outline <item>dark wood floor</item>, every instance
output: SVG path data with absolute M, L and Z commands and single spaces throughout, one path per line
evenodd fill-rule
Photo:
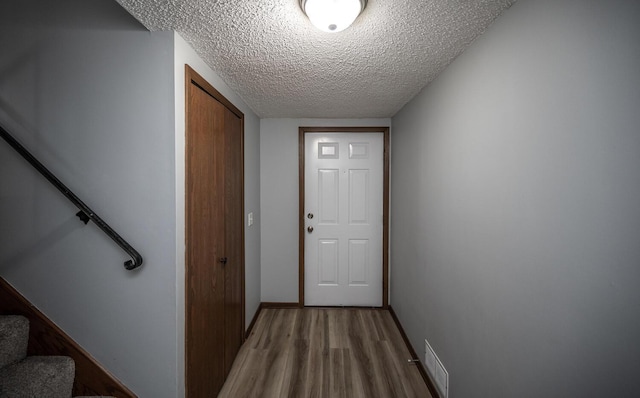
M 394 322 L 388 311 L 373 309 L 328 309 L 306 308 L 302 309 L 263 309 L 250 336 L 241 349 L 219 397 L 228 398 L 255 397 L 293 397 L 369 398 L 410 397 L 432 398 L 415 365 L 408 362 L 410 355 Z

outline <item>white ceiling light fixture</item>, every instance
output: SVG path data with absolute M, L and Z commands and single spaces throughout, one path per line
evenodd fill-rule
M 331 33 L 339 32 L 349 27 L 364 9 L 367 4 L 367 0 L 300 0 L 300 6 L 314 26 L 321 30 Z

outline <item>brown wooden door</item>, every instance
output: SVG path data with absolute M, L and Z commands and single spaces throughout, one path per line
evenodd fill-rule
M 242 114 L 192 70 L 187 67 L 186 192 L 186 331 L 186 391 L 188 397 L 209 397 L 216 396 L 223 384 L 243 339 L 244 300 L 243 283 L 244 276 L 243 241 L 243 173 Z

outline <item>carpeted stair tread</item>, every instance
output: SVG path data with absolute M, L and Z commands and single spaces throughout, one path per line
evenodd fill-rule
M 29 323 L 27 318 L 17 315 L 9 315 L 5 316 L 0 316 L 0 369 L 6 366 L 19 361 L 25 358 L 27 354 L 27 348 L 29 333 Z
M 0 369 L 0 397 L 22 398 L 33 397 L 62 398 L 68 398 L 72 396 L 72 390 L 75 373 L 75 364 L 71 358 L 62 356 L 30 356 L 21 361 Z
M 35 356 L 27 357 L 27 351 L 29 335 L 29 322 L 26 317 L 19 315 L 1 315 L 0 320 L 0 398 L 72 398 L 72 391 L 75 374 L 75 363 L 71 358 L 63 356 Z M 116 398 L 111 396 L 78 396 L 74 398 Z

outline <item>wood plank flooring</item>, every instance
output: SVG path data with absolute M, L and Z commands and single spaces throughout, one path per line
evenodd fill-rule
M 291 397 L 372 398 L 409 397 L 432 398 L 415 365 L 408 362 L 410 355 L 394 322 L 388 311 L 376 309 L 335 309 L 306 308 L 302 309 L 263 309 L 250 336 L 241 348 L 225 384 L 218 398 L 264 397 Z

